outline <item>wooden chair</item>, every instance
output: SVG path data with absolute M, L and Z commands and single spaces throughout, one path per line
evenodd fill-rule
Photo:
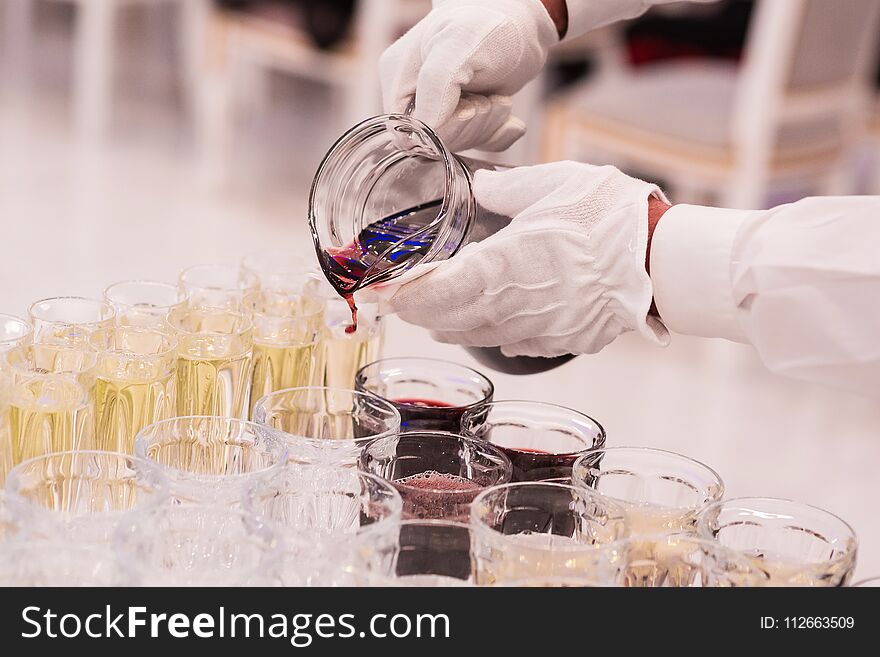
M 552 160 L 568 157 L 611 162 L 646 177 L 666 182 L 677 202 L 705 202 L 708 198 L 728 207 L 751 208 L 764 207 L 770 187 L 811 182 L 820 193 L 849 193 L 855 186 L 854 148 L 864 132 L 870 99 L 868 76 L 880 29 L 880 0 L 850 0 L 844 4 L 826 0 L 762 0 L 756 8 L 741 68 L 732 64 L 705 61 L 664 63 L 619 75 L 604 76 L 553 101 L 546 114 L 543 159 Z

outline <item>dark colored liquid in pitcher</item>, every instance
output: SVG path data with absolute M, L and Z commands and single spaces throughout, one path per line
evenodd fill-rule
M 355 242 L 347 246 L 327 250 L 318 254 L 321 267 L 327 279 L 336 290 L 348 303 L 352 311 L 352 326 L 346 332 L 355 332 L 357 325 L 357 310 L 352 293 L 360 287 L 369 270 L 371 277 L 405 261 L 414 256 L 425 254 L 430 247 L 436 234 L 436 228 L 431 228 L 442 204 L 442 199 L 436 199 L 390 215 L 368 225 L 359 233 Z

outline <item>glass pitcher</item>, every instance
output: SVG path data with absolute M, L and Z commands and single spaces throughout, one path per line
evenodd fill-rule
M 430 127 L 408 115 L 391 114 L 373 117 L 355 126 L 338 139 L 321 162 L 312 184 L 309 202 L 309 222 L 321 267 L 331 284 L 342 294 L 350 294 L 364 287 L 391 281 L 418 264 L 440 261 L 453 257 L 465 244 L 485 239 L 510 223 L 511 219 L 488 211 L 476 202 L 472 188 L 473 175 L 479 169 L 502 170 L 506 167 L 457 155 L 450 152 Z M 499 371 L 522 374 L 547 370 L 566 362 L 572 355 L 553 358 L 504 357 L 498 348 L 467 348 L 479 362 Z

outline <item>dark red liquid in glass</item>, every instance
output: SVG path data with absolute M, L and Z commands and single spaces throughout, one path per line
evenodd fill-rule
M 442 519 L 467 519 L 470 503 L 481 489 L 479 485 L 461 476 L 430 470 L 393 481 L 403 500 L 403 518 Z
M 507 455 L 513 466 L 513 474 L 512 481 L 541 481 L 570 478 L 574 462 L 580 455 L 580 453 L 566 454 L 556 454 L 544 451 L 532 449 L 518 449 L 496 445 L 500 449 Z
M 460 432 L 461 418 L 466 409 L 437 400 L 418 398 L 396 398 L 391 400 L 401 415 L 401 431 L 427 430 L 444 431 L 455 433 Z

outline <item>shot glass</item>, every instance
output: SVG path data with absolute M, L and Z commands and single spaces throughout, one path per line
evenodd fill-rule
M 437 432 L 411 432 L 378 439 L 365 446 L 359 460 L 360 469 L 384 478 L 393 484 L 403 499 L 403 514 L 406 519 L 445 519 L 467 522 L 471 503 L 479 493 L 489 487 L 509 482 L 512 470 L 511 463 L 501 450 L 487 443 L 453 434 Z
M 367 364 L 356 373 L 355 389 L 372 393 L 391 402 L 401 414 L 401 431 L 444 431 L 452 433 L 459 433 L 463 416 L 480 408 L 492 400 L 494 389 L 492 382 L 482 374 L 470 368 L 438 359 L 412 358 L 386 358 Z
M 281 291 L 298 294 L 314 293 L 319 290 L 320 280 L 320 274 L 313 256 L 309 258 L 297 258 L 288 251 L 261 251 L 244 257 L 240 262 L 240 268 L 244 275 L 255 277 L 258 281 L 260 289 L 266 290 Z
M 615 501 L 625 509 L 630 535 L 650 535 L 694 531 L 697 516 L 702 510 L 723 496 L 724 486 L 720 476 L 713 470 L 700 462 L 672 452 L 640 447 L 610 447 L 587 452 L 574 463 L 572 477 L 573 484 L 593 490 Z
M 71 296 L 48 298 L 33 303 L 29 309 L 29 316 L 34 329 L 34 341 L 44 343 L 85 344 L 96 330 L 109 328 L 113 326 L 115 319 L 115 312 L 111 304 L 102 300 Z
M 5 352 L 15 348 L 25 346 L 31 342 L 33 338 L 33 330 L 30 324 L 25 320 L 12 315 L 0 314 L 0 352 Z
M 766 586 L 809 586 L 824 587 L 845 586 L 850 580 L 856 564 L 857 538 L 852 528 L 840 518 L 822 509 L 788 500 L 769 498 L 738 498 L 716 502 L 704 510 L 698 519 L 698 530 L 700 534 L 748 557 L 763 574 Z
M 358 371 L 367 364 L 381 358 L 384 345 L 385 326 L 376 304 L 359 304 L 357 331 L 348 332 L 352 324 L 350 308 L 340 297 L 326 299 L 322 380 L 322 385 L 336 388 L 351 389 L 355 387 L 355 378 Z
M 177 390 L 177 416 L 201 415 L 244 418 L 248 415 L 252 369 L 253 329 L 249 316 L 229 310 L 188 307 L 172 312 L 169 321 L 178 339 Z
M 177 503 L 237 505 L 246 486 L 254 480 L 270 477 L 284 466 L 287 460 L 287 449 L 280 433 L 268 427 L 237 419 L 205 416 L 188 416 L 168 419 L 151 425 L 139 433 L 135 441 L 135 454 L 146 460 L 168 480 L 171 496 Z
M 171 313 L 185 305 L 187 301 L 187 293 L 177 286 L 167 283 L 145 280 L 130 280 L 113 284 L 105 289 L 104 297 L 115 308 L 117 324 L 121 326 L 131 326 L 165 331 L 169 330 L 168 318 Z
M 600 585 L 613 583 L 615 574 L 606 553 L 598 548 L 624 537 L 626 530 L 623 509 L 615 503 L 590 491 L 568 485 L 545 482 L 520 482 L 493 487 L 479 494 L 471 505 L 470 523 L 476 584 L 489 585 L 535 578 L 586 577 Z
M 68 540 L 42 541 L 14 540 L 0 546 L 0 587 L 125 587 L 137 585 L 137 580 L 120 566 L 112 549 L 107 546 L 76 544 Z
M 280 584 L 281 544 L 270 527 L 242 511 L 216 506 L 199 504 L 186 506 L 167 506 L 131 516 L 117 530 L 114 543 L 117 555 L 127 571 L 143 586 L 228 587 L 253 586 L 276 586 Z
M 495 401 L 467 410 L 461 418 L 461 434 L 487 441 L 498 447 L 508 456 L 513 466 L 512 481 L 555 481 L 559 483 L 570 483 L 573 463 L 588 451 L 605 447 L 606 433 L 597 421 L 575 410 L 552 404 L 528 401 Z
M 244 492 L 243 509 L 253 516 L 271 522 L 283 540 L 285 553 L 282 579 L 285 586 L 346 585 L 364 583 L 369 573 L 378 571 L 387 576 L 392 551 L 400 528 L 402 502 L 399 495 L 391 485 L 378 477 L 349 468 L 313 466 L 289 466 L 270 479 L 252 483 Z
M 404 520 L 401 524 L 398 539 L 395 545 L 393 576 L 375 579 L 370 583 L 387 586 L 452 587 L 470 585 L 472 581 L 471 538 L 469 524 L 445 520 Z
M 250 399 L 251 413 L 257 400 L 268 394 L 283 389 L 315 385 L 319 382 L 322 353 L 322 331 L 324 320 L 324 301 L 318 297 L 263 290 L 246 295 L 243 306 L 253 322 L 253 373 L 251 383 Z
M 95 444 L 97 448 L 129 454 L 133 453 L 135 436 L 147 426 L 176 415 L 176 386 L 177 344 L 175 339 L 161 331 L 131 327 L 116 327 L 98 331 L 92 335 L 91 343 L 97 352 L 95 395 Z
M 94 397 L 96 354 L 89 345 L 49 344 L 35 344 L 10 350 L 0 355 L 0 376 L 6 382 L 8 447 L 10 465 L 14 466 L 28 459 L 55 452 L 94 449 Z
M 233 311 L 240 311 L 243 298 L 246 294 L 259 289 L 259 282 L 256 276 L 234 265 L 216 264 L 192 266 L 181 271 L 179 277 L 179 286 L 186 295 L 190 306 L 220 308 Z
M 255 422 L 284 432 L 291 462 L 299 464 L 355 467 L 363 446 L 372 440 L 400 433 L 400 415 L 392 404 L 375 396 L 351 390 L 320 387 L 302 387 L 278 391 L 260 399 L 254 407 L 253 416 Z
M 69 540 L 76 544 L 105 544 L 112 539 L 114 531 L 127 514 L 135 510 L 155 508 L 168 501 L 167 481 L 146 463 L 133 457 L 113 452 L 99 451 L 67 451 L 40 456 L 21 463 L 10 472 L 6 482 L 7 502 L 12 520 L 28 536 L 43 539 Z

